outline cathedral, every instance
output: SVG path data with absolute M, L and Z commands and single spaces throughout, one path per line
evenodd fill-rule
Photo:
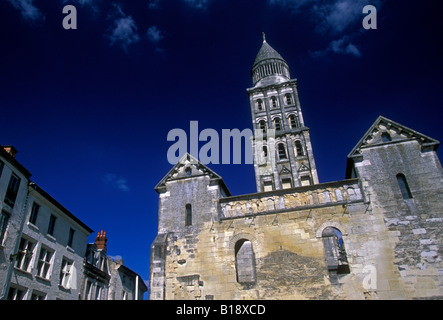
M 220 175 L 186 153 L 155 187 L 159 196 L 158 233 L 151 247 L 150 265 L 149 298 L 153 300 L 187 299 L 191 300 L 292 299 L 443 299 L 442 272 L 443 170 L 436 152 L 440 142 L 382 116 L 377 119 L 347 156 L 345 180 L 319 183 L 309 130 L 304 121 L 296 79 L 291 79 L 288 63 L 263 37 L 263 42 L 251 69 L 252 87 L 247 89 L 255 133 L 252 142 L 257 193 L 233 196 Z

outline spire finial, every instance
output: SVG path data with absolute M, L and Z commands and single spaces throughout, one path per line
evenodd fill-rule
M 262 32 L 263 42 L 266 42 L 266 37 L 265 32 Z

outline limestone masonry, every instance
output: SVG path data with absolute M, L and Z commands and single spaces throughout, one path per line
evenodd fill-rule
M 348 155 L 345 180 L 319 184 L 310 137 L 309 128 L 305 125 L 298 96 L 297 80 L 291 79 L 286 61 L 264 40 L 251 71 L 253 87 L 248 89 L 253 125 L 261 134 L 253 139 L 257 193 L 233 197 L 220 176 L 187 153 L 155 187 L 159 195 L 158 234 L 151 247 L 149 294 L 151 299 L 433 299 L 443 299 L 442 281 L 443 269 L 441 256 L 443 211 L 443 170 L 437 155 L 438 141 L 386 118 L 380 116 Z

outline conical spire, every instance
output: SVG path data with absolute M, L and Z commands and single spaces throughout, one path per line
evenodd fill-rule
M 285 62 L 281 55 L 266 42 L 266 37 L 264 32 L 263 35 L 263 43 L 255 59 L 253 67 L 259 63 L 265 60 L 270 59 L 279 59 Z
M 289 68 L 286 62 L 279 53 L 268 44 L 266 40 L 266 36 L 264 32 L 262 34 L 263 42 L 261 47 L 255 59 L 251 72 L 252 78 L 254 85 L 263 79 L 271 77 L 278 82 L 285 81 L 290 79 Z

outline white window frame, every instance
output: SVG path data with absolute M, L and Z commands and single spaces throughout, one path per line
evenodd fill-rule
M 31 269 L 33 260 L 32 257 L 34 252 L 35 246 L 35 242 L 26 238 L 22 238 L 20 242 L 19 251 L 18 249 L 16 260 L 15 267 L 23 271 L 27 272 Z
M 59 285 L 64 288 L 66 289 L 70 289 L 70 285 L 72 274 L 73 262 L 63 257 L 62 262 L 60 274 L 60 281 Z
M 49 279 L 51 275 L 52 271 L 52 265 L 54 253 L 55 252 L 50 249 L 43 246 L 42 246 L 40 250 L 40 251 L 37 264 L 37 276 L 44 279 Z

